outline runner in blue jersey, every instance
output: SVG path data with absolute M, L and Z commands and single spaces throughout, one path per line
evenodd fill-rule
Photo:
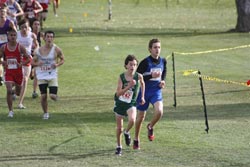
M 154 113 L 153 117 L 149 123 L 147 125 L 148 135 L 148 139 L 153 142 L 154 138 L 153 127 L 159 121 L 163 114 L 163 107 L 162 88 L 164 88 L 167 68 L 166 66 L 167 62 L 165 58 L 160 57 L 161 45 L 161 43 L 159 39 L 153 39 L 149 41 L 149 45 L 148 47 L 150 54 L 151 55 L 145 58 L 145 59 L 141 61 L 137 69 L 137 72 L 142 74 L 145 82 L 145 104 L 140 106 L 138 102 L 137 105 L 138 115 L 137 117 L 135 131 L 135 137 L 133 147 L 135 149 L 140 149 L 139 137 L 142 124 L 142 123 L 145 118 L 147 109 L 148 109 L 150 103 L 153 105 L 154 109 Z M 140 100 L 141 96 L 141 92 L 139 92 L 138 96 L 138 100 Z

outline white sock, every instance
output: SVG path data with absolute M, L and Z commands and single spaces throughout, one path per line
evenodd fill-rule
M 129 131 L 128 133 L 125 129 L 124 132 L 125 134 L 129 134 Z

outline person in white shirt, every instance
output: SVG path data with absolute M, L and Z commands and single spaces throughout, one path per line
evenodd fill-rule
M 20 31 L 17 32 L 17 41 L 26 48 L 26 50 L 29 56 L 31 56 L 31 53 L 32 47 L 36 48 L 39 46 L 36 35 L 32 32 L 30 30 L 29 21 L 26 19 L 20 20 L 18 24 L 20 28 Z M 28 81 L 31 71 L 31 62 L 30 62 L 21 68 L 23 68 L 23 79 L 21 92 L 19 100 L 18 108 L 21 109 L 27 108 L 23 105 L 23 103 L 24 97 L 26 92 Z
M 62 51 L 58 46 L 54 44 L 54 39 L 55 33 L 52 31 L 46 31 L 44 35 L 44 38 L 45 44 L 38 49 L 34 51 L 34 56 L 32 61 L 32 65 L 37 68 L 35 70 L 41 95 L 41 104 L 43 111 L 43 119 L 49 119 L 48 105 L 47 98 L 47 89 L 49 89 L 49 94 L 51 99 L 55 101 L 58 99 L 57 93 L 58 89 L 58 79 L 57 68 L 62 65 L 64 64 L 64 55 Z

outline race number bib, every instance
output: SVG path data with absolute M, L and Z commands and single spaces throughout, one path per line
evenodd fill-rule
M 7 43 L 8 42 L 7 35 L 5 34 L 0 34 L 0 44 Z
M 152 68 L 151 71 L 151 73 L 155 72 L 159 72 L 162 73 L 162 72 L 161 68 Z M 151 78 L 150 80 L 156 81 L 160 81 L 161 79 L 161 74 L 159 77 L 155 78 Z
M 48 4 L 49 2 L 49 0 L 38 0 L 39 3 L 44 3 Z
M 133 95 L 133 91 L 129 90 L 127 90 L 123 95 L 119 97 L 119 100 L 127 103 L 131 103 L 131 102 Z
M 7 68 L 10 69 L 17 69 L 18 68 L 18 64 L 16 59 L 7 59 Z
M 51 70 L 52 69 L 50 65 L 43 65 L 45 66 L 41 66 L 41 71 L 42 71 L 46 72 Z
M 33 11 L 29 11 L 31 12 L 28 12 L 28 18 L 34 18 L 35 16 L 34 12 Z

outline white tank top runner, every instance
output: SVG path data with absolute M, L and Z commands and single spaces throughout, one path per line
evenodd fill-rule
M 33 44 L 32 32 L 28 31 L 28 33 L 26 37 L 24 37 L 22 36 L 20 31 L 18 31 L 17 34 L 17 41 L 26 48 L 26 50 L 29 56 L 30 55 L 31 55 L 32 44 Z
M 48 80 L 52 79 L 57 78 L 57 68 L 52 68 L 52 65 L 56 63 L 55 54 L 55 46 L 54 44 L 50 51 L 48 55 L 41 55 L 40 50 L 39 48 L 37 51 L 37 53 L 38 61 L 42 61 L 44 65 L 36 67 L 36 71 L 37 79 L 40 80 Z

